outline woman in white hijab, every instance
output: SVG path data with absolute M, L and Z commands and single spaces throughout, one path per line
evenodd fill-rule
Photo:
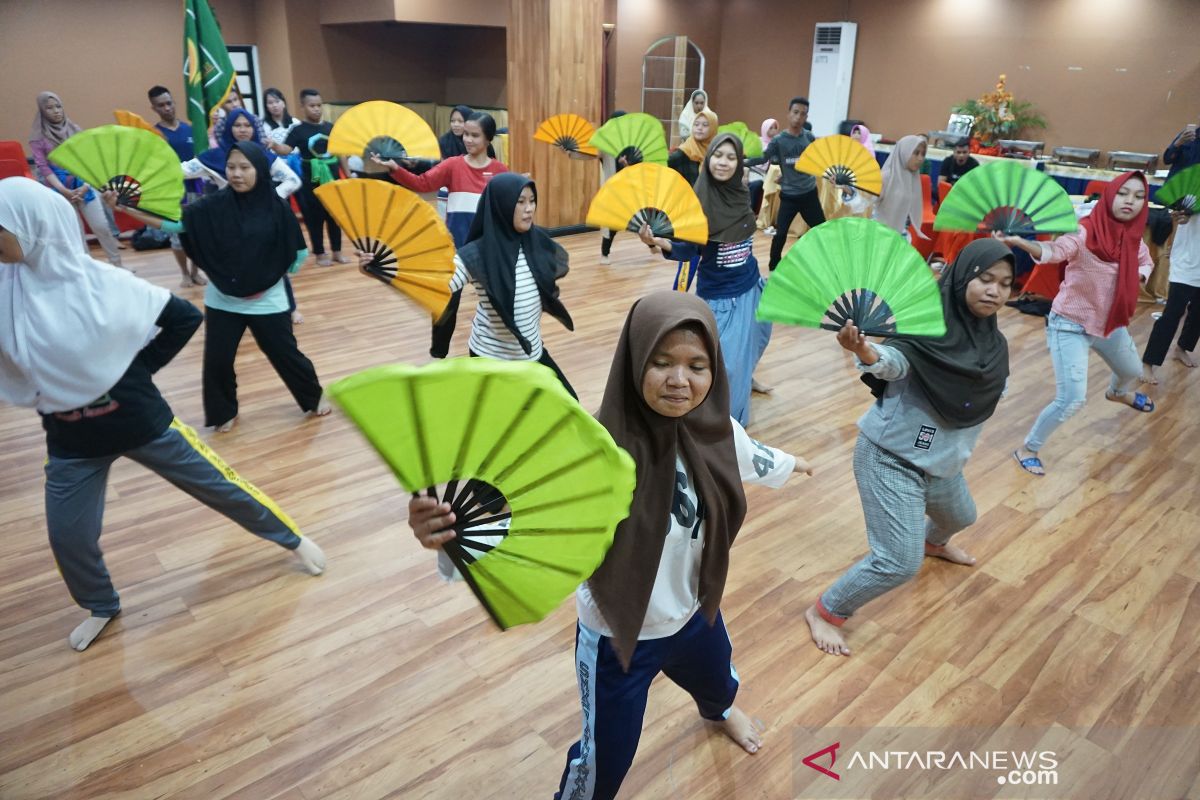
M 0 330 L 0 400 L 39 411 L 47 442 L 45 503 L 50 543 L 63 578 L 75 602 L 91 613 L 67 638 L 74 650 L 85 650 L 121 608 L 99 546 L 108 471 L 122 455 L 142 464 L 192 496 L 261 537 L 294 551 L 308 571 L 318 575 L 326 564 L 323 554 L 267 496 L 236 474 L 185 425 L 176 419 L 151 378 L 183 348 L 201 323 L 201 313 L 188 302 L 129 273 L 89 258 L 80 239 L 73 207 L 64 197 L 30 179 L 17 177 L 0 180 Z
M 678 131 L 680 141 L 685 140 L 692 135 L 692 125 L 696 116 L 705 109 L 712 110 L 709 106 L 707 93 L 703 90 L 697 89 L 692 94 L 688 102 L 684 107 L 679 118 Z
M 896 231 L 907 240 L 911 241 L 910 224 L 921 238 L 926 238 L 920 229 L 924 212 L 920 171 L 926 155 L 927 143 L 925 136 L 908 135 L 901 138 L 894 146 L 882 167 L 882 188 L 873 212 L 873 218 Z M 871 206 L 873 198 L 863 192 L 843 187 L 841 199 L 852 214 L 862 214 Z

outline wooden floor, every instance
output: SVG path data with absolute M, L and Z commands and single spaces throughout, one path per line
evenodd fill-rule
M 67 596 L 47 546 L 42 504 L 43 436 L 35 413 L 0 407 L 0 798 L 279 798 L 289 800 L 401 798 L 550 798 L 580 723 L 572 656 L 574 616 L 571 600 L 543 623 L 500 634 L 463 586 L 439 583 L 431 554 L 418 548 L 405 524 L 406 495 L 342 416 L 305 420 L 248 336 L 239 359 L 242 409 L 239 428 L 226 435 L 204 434 L 224 458 L 281 503 L 330 557 L 327 573 L 309 578 L 287 552 L 256 539 L 131 462 L 118 462 L 111 476 L 103 545 L 125 612 L 85 654 L 69 650 L 65 636 L 84 615 Z M 1119 750 L 1123 739 L 1097 731 L 1167 727 L 1182 732 L 1172 788 L 1111 797 L 1200 797 L 1200 373 L 1169 361 L 1154 392 L 1160 411 L 1146 416 L 1102 400 L 1103 365 L 1093 357 L 1088 406 L 1043 449 L 1050 476 L 1039 480 L 1019 471 L 1010 454 L 1054 389 L 1041 320 L 1004 309 L 1001 322 L 1014 354 L 1010 394 L 986 429 L 966 473 L 979 507 L 979 522 L 958 540 L 980 558 L 975 569 L 928 561 L 917 580 L 870 605 L 846 627 L 854 657 L 826 657 L 811 645 L 801 611 L 865 549 L 862 517 L 850 465 L 857 420 L 870 398 L 830 333 L 778 326 L 757 375 L 777 391 L 754 400 L 753 436 L 812 460 L 818 474 L 775 491 L 749 488 L 750 513 L 734 550 L 724 607 L 743 684 L 738 703 L 766 725 L 767 747 L 751 758 L 705 727 L 687 696 L 661 677 L 652 690 L 641 743 L 623 798 L 793 798 L 797 731 L 831 726 L 1056 727 L 1073 730 L 1098 758 Z M 297 336 L 326 384 L 376 363 L 427 360 L 428 324 L 400 295 L 346 267 L 319 269 L 308 265 L 295 284 L 305 321 Z M 578 328 L 571 334 L 546 317 L 546 343 L 590 410 L 597 407 L 623 317 L 634 297 L 668 285 L 674 270 L 626 235 L 617 238 L 612 267 L 598 265 L 598 234 L 564 238 L 574 265 L 561 290 Z M 199 426 L 201 331 L 157 381 L 181 420 Z M 129 257 L 141 276 L 173 289 L 179 279 L 169 251 Z M 1131 329 L 1140 344 L 1147 340 L 1150 307 L 1142 306 Z M 454 351 L 463 354 L 472 302 L 464 302 Z M 199 304 L 201 290 L 182 291 Z

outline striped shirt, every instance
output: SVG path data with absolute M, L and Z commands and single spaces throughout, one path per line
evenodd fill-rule
M 477 355 L 503 360 L 538 360 L 543 350 L 540 328 L 542 310 L 541 299 L 534 279 L 528 267 L 523 250 L 518 249 L 515 271 L 513 314 L 514 324 L 531 347 L 530 353 L 526 354 L 518 341 L 494 309 L 482 285 L 471 279 L 465 266 L 457 254 L 454 259 L 455 271 L 450 283 L 451 292 L 460 291 L 469 280 L 474 285 L 477 296 L 477 306 L 468 343 L 470 350 Z
M 1037 263 L 1067 262 L 1064 281 L 1053 303 L 1052 311 L 1082 326 L 1089 335 L 1103 338 L 1110 309 L 1115 296 L 1118 271 L 1118 263 L 1102 260 L 1088 249 L 1085 244 L 1086 230 L 1082 228 L 1076 232 L 1062 236 L 1051 242 L 1041 242 L 1042 256 Z M 1144 276 L 1149 276 L 1154 264 L 1144 241 L 1139 244 L 1139 272 Z

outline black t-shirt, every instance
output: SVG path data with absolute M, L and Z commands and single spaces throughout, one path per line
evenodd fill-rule
M 107 393 L 86 407 L 72 411 L 41 416 L 49 454 L 57 458 L 93 458 L 116 455 L 141 447 L 161 435 L 173 421 L 173 412 L 152 381 L 152 375 L 171 360 L 186 344 L 201 324 L 203 316 L 195 306 L 179 297 L 172 296 L 156 321 L 161 332 L 136 355 L 125 373 Z
M 315 135 L 322 134 L 328 136 L 332 130 L 332 123 L 324 122 L 316 124 L 306 121 L 301 121 L 290 131 L 285 141 L 286 146 L 298 148 L 302 159 L 302 178 L 305 186 L 310 185 L 312 179 L 310 162 L 314 155 L 314 151 L 310 147 L 310 141 Z M 316 149 L 315 155 L 322 156 L 327 155 L 326 142 L 321 140 Z M 338 165 L 331 165 L 331 171 L 336 179 L 338 176 Z
M 944 158 L 939 172 L 938 179 L 952 184 L 968 172 L 973 169 L 979 166 L 979 162 L 969 155 L 967 161 L 961 166 L 957 164 L 953 155 Z

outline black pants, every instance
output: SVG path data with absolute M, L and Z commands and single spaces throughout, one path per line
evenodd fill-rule
M 247 327 L 255 340 L 302 410 L 313 411 L 317 409 L 322 392 L 313 364 L 299 349 L 293 333 L 289 312 L 261 315 L 239 314 L 206 307 L 202 389 L 206 426 L 219 426 L 238 415 L 237 384 L 234 366 L 238 346 Z
M 613 230 L 609 230 L 607 234 L 602 234 L 601 251 L 602 256 L 606 257 L 610 255 L 612 243 L 615 238 L 617 231 Z
M 578 400 L 578 396 L 561 370 L 549 354 L 547 349 L 543 346 L 542 353 L 537 362 L 551 369 L 568 392 L 572 397 Z M 468 350 L 470 357 L 480 357 L 478 353 Z
M 826 221 L 817 192 L 815 189 L 800 195 L 781 194 L 775 225 L 776 231 L 771 243 L 769 267 L 773 271 L 781 259 L 790 227 L 798 212 L 811 229 Z
M 313 192 L 314 186 L 310 183 L 306 183 L 295 193 L 310 240 L 313 255 L 325 255 L 324 232 L 328 228 L 330 248 L 335 252 L 341 250 L 341 231 Z
M 1142 358 L 1143 363 L 1158 366 L 1162 364 L 1180 323 L 1187 314 L 1177 344 L 1185 351 L 1193 351 L 1200 340 L 1200 288 L 1180 283 L 1170 282 L 1167 301 L 1161 317 L 1155 322 Z

